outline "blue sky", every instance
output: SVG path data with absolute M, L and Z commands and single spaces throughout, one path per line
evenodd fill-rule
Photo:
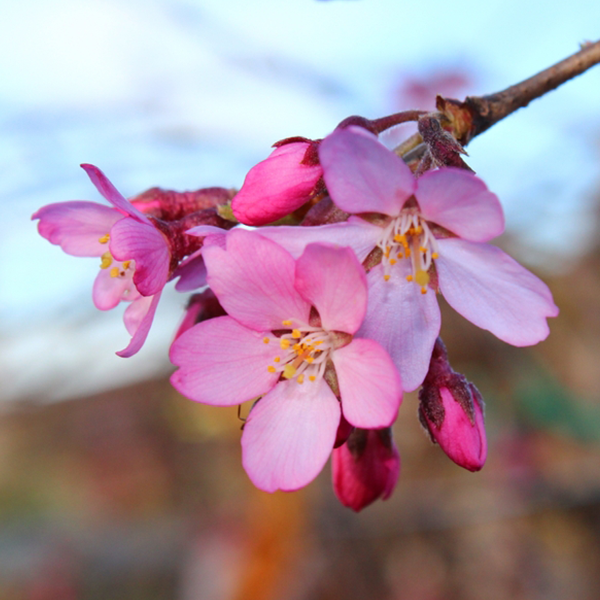
M 0 381 L 5 399 L 41 390 L 49 397 L 58 398 L 115 385 L 168 367 L 166 349 L 186 298 L 173 293 L 166 298 L 147 345 L 137 357 L 125 361 L 112 354 L 127 343 L 119 309 L 102 315 L 94 311 L 89 294 L 98 261 L 68 257 L 39 237 L 28 217 L 43 204 L 74 199 L 100 200 L 78 164 L 89 161 L 100 166 L 126 196 L 155 185 L 187 190 L 209 185 L 240 186 L 246 171 L 267 154 L 273 141 L 292 135 L 322 137 L 349 113 L 375 117 L 394 111 L 394 91 L 403 76 L 417 76 L 465 65 L 474 75 L 472 94 L 498 91 L 577 51 L 579 42 L 600 39 L 600 5 L 593 1 L 555 3 L 506 1 L 409 3 L 396 0 L 256 0 L 193 1 L 189 0 L 72 0 L 4 2 L 0 30 L 0 194 L 6 227 L 0 241 L 3 259 L 0 263 Z M 494 127 L 469 146 L 470 164 L 504 202 L 508 225 L 528 257 L 559 267 L 588 242 L 593 187 L 598 185 L 600 66 Z

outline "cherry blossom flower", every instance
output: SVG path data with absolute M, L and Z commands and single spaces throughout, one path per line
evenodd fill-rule
M 369 302 L 366 319 L 358 333 L 378 341 L 387 349 L 399 369 L 405 390 L 415 390 L 424 379 L 434 343 L 440 331 L 441 318 L 435 292 L 440 291 L 451 306 L 471 322 L 515 346 L 533 345 L 547 337 L 549 330 L 546 319 L 559 314 L 548 287 L 539 279 L 498 248 L 486 243 L 504 230 L 504 218 L 500 203 L 479 178 L 468 172 L 451 168 L 429 171 L 417 180 L 402 160 L 379 143 L 375 136 L 361 129 L 350 127 L 333 133 L 322 141 L 319 152 L 327 188 L 334 202 L 344 211 L 362 216 L 348 219 L 352 226 L 360 225 L 371 238 L 372 253 L 365 263 L 368 268 Z M 348 236 L 348 245 L 353 245 L 353 236 Z
M 400 470 L 400 456 L 392 438 L 392 433 L 390 428 L 374 430 L 355 429 L 345 444 L 333 451 L 332 458 L 332 475 L 334 491 L 342 504 L 358 512 L 380 497 L 384 500 L 390 496 L 397 482 Z
M 354 337 L 366 312 L 367 291 L 364 271 L 351 249 L 319 244 L 309 244 L 297 261 L 282 247 L 254 232 L 236 228 L 226 235 L 223 244 L 206 245 L 203 251 L 210 286 L 228 315 L 201 322 L 182 334 L 172 345 L 170 359 L 179 368 L 170 379 L 176 389 L 193 400 L 213 405 L 230 406 L 259 398 L 246 421 L 242 437 L 243 465 L 254 484 L 266 491 L 298 489 L 311 481 L 321 470 L 333 448 L 342 413 L 350 425 L 371 429 L 389 426 L 395 419 L 401 398 L 401 382 L 391 359 L 377 342 Z
M 125 357 L 133 355 L 141 348 L 148 334 L 162 290 L 169 276 L 171 256 L 168 239 L 155 226 L 154 222 L 120 194 L 104 174 L 96 166 L 84 164 L 82 166 L 102 196 L 109 201 L 113 208 L 87 201 L 76 201 L 53 204 L 43 207 L 33 215 L 31 219 L 39 219 L 38 232 L 52 243 L 58 245 L 67 253 L 76 256 L 96 256 L 101 258 L 100 271 L 94 283 L 92 296 L 95 306 L 101 310 L 110 310 L 122 301 L 131 302 L 124 314 L 124 323 L 132 338 L 128 346 L 117 354 Z
M 270 156 L 250 169 L 240 190 L 234 197 L 231 205 L 233 213 L 240 222 L 249 225 L 264 225 L 286 216 L 307 202 L 322 174 L 313 142 L 306 140 L 281 144 L 273 151 Z

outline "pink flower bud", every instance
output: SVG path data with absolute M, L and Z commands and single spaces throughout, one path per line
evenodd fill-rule
M 174 339 L 176 339 L 186 331 L 198 323 L 214 317 L 222 316 L 226 314 L 212 290 L 210 288 L 201 293 L 193 294 L 189 299 L 184 317 L 175 335 Z
M 332 471 L 334 491 L 342 504 L 358 512 L 380 497 L 384 500 L 390 496 L 397 482 L 400 470 L 400 456 L 392 438 L 391 428 L 369 430 L 356 428 L 345 444 L 338 448 L 333 450 L 332 459 Z
M 428 374 L 419 393 L 419 416 L 421 423 L 429 434 L 432 441 L 438 444 L 451 460 L 470 471 L 478 471 L 484 466 L 487 455 L 487 443 L 484 422 L 484 402 L 477 388 L 462 375 L 453 371 L 449 363 L 444 345 L 438 337 L 433 353 Z
M 308 140 L 283 144 L 275 149 L 269 157 L 256 165 L 249 171 L 242 187 L 232 201 L 232 210 L 236 218 L 242 223 L 258 226 L 273 222 L 287 215 L 309 201 L 322 172 L 313 143 Z

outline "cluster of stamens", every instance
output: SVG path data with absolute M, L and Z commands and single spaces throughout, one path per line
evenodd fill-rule
M 108 251 L 102 254 L 100 268 L 104 270 L 110 268 L 110 275 L 113 279 L 118 277 L 122 278 L 128 275 L 128 273 L 133 273 L 134 269 L 134 262 L 131 260 L 127 260 L 120 263 L 114 259 L 110 251 Z M 110 238 L 108 233 L 98 239 L 101 244 L 107 244 Z
M 278 344 L 281 351 L 273 359 L 273 364 L 266 367 L 270 373 L 281 373 L 282 377 L 286 379 L 296 378 L 297 384 L 303 384 L 306 379 L 311 382 L 319 381 L 325 372 L 326 364 L 333 348 L 329 333 L 322 329 L 302 324 L 298 324 L 290 333 L 285 333 L 278 338 L 264 337 L 262 341 L 266 344 L 274 342 Z M 281 325 L 288 327 L 292 326 L 292 320 L 284 320 Z
M 385 228 L 378 244 L 383 253 L 382 262 L 384 270 L 384 278 L 387 282 L 390 278 L 390 270 L 399 260 L 406 259 L 411 260 L 412 273 L 405 278 L 409 281 L 413 281 L 421 287 L 421 293 L 425 294 L 430 280 L 429 270 L 434 259 L 439 258 L 438 245 L 425 220 L 421 219 L 420 215 L 409 208 L 401 212 L 399 216 L 391 221 Z

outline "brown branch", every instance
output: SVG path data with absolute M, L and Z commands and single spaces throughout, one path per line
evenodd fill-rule
M 466 145 L 469 141 L 518 109 L 526 106 L 533 100 L 540 97 L 600 62 L 600 41 L 592 43 L 586 43 L 580 51 L 533 76 L 500 92 L 480 97 L 467 97 L 464 102 L 437 97 L 437 109 L 449 119 L 453 133 L 461 144 Z

